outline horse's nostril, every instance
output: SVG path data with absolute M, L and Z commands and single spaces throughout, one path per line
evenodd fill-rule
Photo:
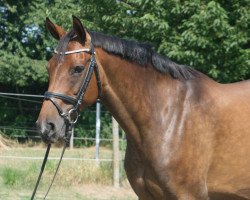
M 54 131 L 55 129 L 55 124 L 51 122 L 48 122 L 49 127 L 50 125 L 50 130 Z

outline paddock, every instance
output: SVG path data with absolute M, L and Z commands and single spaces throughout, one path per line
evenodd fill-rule
M 110 148 L 100 147 L 100 159 L 98 165 L 94 157 L 95 155 L 95 147 L 90 147 L 88 148 L 77 148 L 67 151 L 50 194 L 49 194 L 48 199 L 71 199 L 75 200 L 80 199 L 87 200 L 94 199 L 99 200 L 103 199 L 126 200 L 133 200 L 137 199 L 128 183 L 124 172 L 122 171 L 119 188 L 115 188 L 113 185 L 112 170 L 112 151 Z M 14 199 L 18 200 L 29 199 L 41 165 L 45 148 L 43 145 L 29 146 L 30 144 L 17 144 L 7 149 L 0 148 L 0 153 L 0 199 L 12 200 Z M 58 157 L 61 149 L 57 147 L 53 148 L 47 164 L 46 171 L 42 180 L 36 199 L 42 199 L 49 183 L 52 177 L 58 161 Z
M 74 137 L 71 141 L 69 148 L 66 151 L 65 156 L 50 194 L 47 199 L 94 199 L 134 200 L 136 197 L 127 180 L 124 170 L 124 151 L 126 144 L 125 136 L 120 128 L 120 134 L 115 136 L 116 143 L 118 143 L 118 152 L 114 153 L 115 149 L 112 148 L 114 138 L 105 136 L 105 132 L 98 116 L 106 115 L 104 110 L 98 110 L 101 105 L 94 105 L 88 112 L 92 112 L 96 123 L 92 124 L 92 131 L 99 134 L 98 137 L 83 137 L 79 136 L 78 129 L 75 130 Z M 0 153 L 0 197 L 7 200 L 20 199 L 29 199 L 39 172 L 46 148 L 41 139 L 34 126 L 26 127 L 20 125 L 14 126 L 11 124 L 4 124 L 3 121 L 0 125 L 1 136 Z M 60 156 L 61 148 L 55 145 L 52 148 L 38 194 L 37 199 L 43 198 L 45 191 L 51 180 Z M 29 109 L 24 103 L 22 108 L 25 112 L 29 111 L 36 112 L 33 108 L 40 105 L 40 101 L 43 96 L 26 94 L 8 93 L 1 93 L 0 95 L 2 100 L 11 100 L 17 104 L 20 102 L 26 102 L 31 103 Z M 9 137 L 4 136 L 4 133 L 13 131 L 13 134 Z M 90 130 L 82 122 L 79 128 Z M 116 159 L 115 163 L 116 169 L 114 169 L 114 154 Z M 117 124 L 115 124 L 113 132 L 117 128 Z M 26 131 L 27 135 L 21 135 Z M 107 114 L 111 120 L 111 115 Z M 111 127 L 108 131 L 112 131 Z

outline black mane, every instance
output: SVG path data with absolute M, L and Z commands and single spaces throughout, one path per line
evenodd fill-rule
M 164 74 L 169 74 L 172 78 L 176 79 L 187 80 L 193 79 L 199 75 L 199 72 L 192 68 L 184 65 L 180 65 L 157 53 L 153 50 L 151 46 L 145 43 L 139 43 L 135 41 L 122 39 L 114 36 L 105 35 L 100 33 L 94 32 L 89 32 L 94 47 L 99 47 L 111 54 L 117 55 L 126 60 L 138 63 L 141 67 L 146 67 L 148 63 L 152 63 L 152 64 L 156 70 Z M 67 49 L 67 45 L 74 34 L 74 30 L 71 30 L 61 39 L 57 48 L 57 51 L 63 53 L 59 55 L 59 59 L 62 59 L 64 53 Z

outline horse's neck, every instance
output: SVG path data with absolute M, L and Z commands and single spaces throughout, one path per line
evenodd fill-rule
M 179 81 L 174 80 L 166 75 L 161 74 L 155 70 L 152 66 L 145 67 L 135 66 L 135 63 L 128 62 L 116 56 L 110 55 L 102 51 L 102 55 L 98 58 L 104 72 L 103 80 L 102 97 L 102 101 L 107 108 L 113 115 L 125 131 L 129 137 L 139 144 L 149 129 L 154 129 L 161 123 L 159 115 L 161 115 L 171 110 L 172 105 L 176 103 L 176 97 L 180 98 L 179 93 L 184 88 L 177 84 Z

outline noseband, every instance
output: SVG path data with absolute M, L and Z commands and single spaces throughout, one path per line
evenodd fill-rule
M 101 89 L 101 84 L 98 66 L 96 63 L 94 49 L 92 44 L 90 49 L 81 49 L 70 51 L 65 52 L 64 55 L 66 55 L 83 52 L 89 53 L 91 56 L 89 66 L 87 71 L 83 82 L 76 97 L 74 97 L 67 95 L 55 92 L 51 92 L 49 91 L 45 92 L 44 96 L 44 100 L 48 100 L 51 101 L 58 111 L 60 116 L 64 118 L 66 124 L 73 125 L 78 121 L 79 112 L 79 108 L 82 103 L 83 100 L 93 72 L 95 72 L 96 80 L 97 80 L 98 94 L 98 98 L 100 97 Z M 64 111 L 56 101 L 56 99 L 60 99 L 65 102 L 70 104 L 74 106 L 67 112 Z M 56 54 L 61 54 L 63 53 L 59 52 L 55 51 Z

